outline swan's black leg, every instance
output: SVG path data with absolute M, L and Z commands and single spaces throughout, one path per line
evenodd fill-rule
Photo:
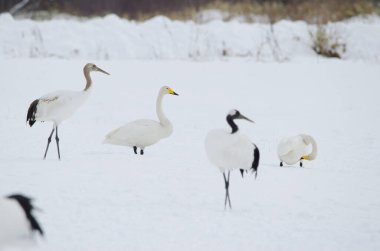
M 144 150 L 142 149 L 140 149 L 140 155 L 143 155 L 144 154 Z
M 283 165 L 283 162 L 280 162 L 280 167 L 284 166 Z
M 46 158 L 46 157 L 48 150 L 51 140 L 51 138 L 55 130 L 55 129 L 54 125 L 50 135 L 48 139 L 48 141 L 45 152 L 44 157 L 45 160 Z
M 135 146 L 133 146 L 134 153 L 137 154 L 137 147 Z

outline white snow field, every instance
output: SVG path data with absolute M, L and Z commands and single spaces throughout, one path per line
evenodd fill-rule
M 84 88 L 83 66 L 86 60 L 30 59 L 0 60 L 0 192 L 2 196 L 17 192 L 24 193 L 35 198 L 34 203 L 44 211 L 35 213 L 46 233 L 45 238 L 37 238 L 37 245 L 29 250 L 79 251 L 84 250 L 308 250 L 380 250 L 380 137 L 379 64 L 333 60 L 300 60 L 284 63 L 260 63 L 244 60 L 231 60 L 224 62 L 141 61 L 128 60 L 92 61 L 112 75 L 93 73 L 94 87 L 88 100 L 76 114 L 60 125 L 61 162 L 57 158 L 56 146 L 53 140 L 46 160 L 42 159 L 52 124 L 37 122 L 31 129 L 25 122 L 28 107 L 33 100 L 48 92 L 62 89 L 77 90 Z M 236 108 L 257 123 L 239 122 L 240 129 L 256 143 L 262 153 L 257 181 L 251 174 L 242 179 L 239 172 L 232 173 L 230 191 L 233 210 L 224 210 L 224 180 L 217 168 L 208 163 L 204 148 L 204 138 L 209 129 L 228 128 L 225 117 L 230 108 Z M 112 129 L 137 118 L 155 118 L 155 101 L 158 90 L 163 84 L 170 85 L 180 96 L 165 96 L 164 110 L 175 128 L 170 137 L 146 149 L 143 156 L 135 155 L 130 148 L 101 144 L 104 136 Z M 314 162 L 305 162 L 303 169 L 297 166 L 280 168 L 276 153 L 277 144 L 282 137 L 298 134 L 306 132 L 315 138 L 319 146 L 319 155 Z

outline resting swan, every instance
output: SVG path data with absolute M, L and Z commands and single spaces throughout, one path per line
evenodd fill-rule
M 315 140 L 309 135 L 303 134 L 287 138 L 281 140 L 278 146 L 278 156 L 280 160 L 280 166 L 283 166 L 283 162 L 289 165 L 293 165 L 300 161 L 300 165 L 302 168 L 302 160 L 314 160 L 317 155 L 317 145 Z M 312 146 L 312 152 L 309 151 L 309 147 L 310 143 Z
M 156 143 L 160 140 L 164 138 L 168 137 L 172 134 L 173 130 L 172 124 L 168 119 L 163 112 L 162 108 L 162 104 L 163 96 L 167 94 L 179 95 L 167 86 L 163 86 L 160 90 L 158 96 L 156 104 L 156 110 L 159 121 L 152 120 L 148 119 L 142 119 L 136 120 L 126 124 L 125 125 L 110 132 L 106 137 L 103 143 L 126 146 L 133 148 L 135 154 L 137 154 L 137 148 L 140 148 L 140 154 L 143 155 L 145 147 L 152 145 Z

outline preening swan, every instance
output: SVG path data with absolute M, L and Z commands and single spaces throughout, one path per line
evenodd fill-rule
M 295 164 L 299 161 L 301 167 L 303 166 L 302 161 L 305 160 L 314 160 L 317 155 L 317 145 L 315 140 L 309 135 L 303 134 L 287 138 L 281 140 L 278 146 L 278 156 L 280 160 L 280 166 L 283 166 L 283 162 L 289 165 Z M 311 143 L 312 149 L 310 153 L 309 146 Z
M 86 85 L 83 91 L 59 91 L 47 94 L 38 99 L 34 100 L 31 104 L 28 110 L 27 115 L 27 123 L 28 121 L 31 128 L 36 121 L 53 121 L 53 128 L 50 134 L 44 156 L 44 160 L 46 157 L 53 133 L 56 132 L 55 138 L 56 140 L 58 155 L 59 160 L 60 158 L 59 142 L 58 131 L 58 127 L 62 121 L 70 117 L 86 100 L 91 90 L 92 85 L 92 81 L 90 76 L 90 72 L 94 71 L 98 71 L 108 75 L 110 74 L 99 68 L 95 64 L 89 63 L 85 65 L 83 70 L 86 81 Z
M 17 246 L 32 243 L 34 233 L 38 232 L 42 237 L 43 231 L 40 225 L 34 216 L 33 213 L 34 206 L 31 204 L 32 200 L 24 195 L 18 194 L 14 194 L 9 196 L 0 198 L 0 250 L 6 246 Z
M 136 120 L 126 124 L 125 125 L 110 132 L 106 137 L 103 143 L 126 146 L 133 148 L 135 154 L 137 154 L 137 149 L 140 148 L 140 154 L 143 155 L 145 147 L 152 145 L 156 143 L 160 140 L 164 138 L 168 137 L 172 134 L 173 128 L 171 123 L 168 119 L 163 112 L 162 107 L 162 102 L 164 95 L 168 94 L 175 95 L 179 95 L 167 86 L 163 86 L 159 91 L 156 103 L 156 111 L 159 121 L 152 120 L 148 119 L 142 119 Z
M 218 129 L 210 131 L 207 135 L 205 141 L 205 147 L 208 158 L 211 163 L 219 168 L 219 169 L 223 174 L 225 185 L 226 194 L 225 197 L 225 209 L 228 201 L 230 209 L 231 207 L 229 192 L 230 171 L 237 169 L 239 169 L 243 177 L 244 171 L 250 170 L 256 173 L 256 178 L 260 156 L 259 150 L 256 145 L 252 143 L 246 135 L 240 133 L 238 127 L 235 123 L 234 119 L 244 119 L 254 123 L 253 121 L 244 116 L 238 110 L 231 110 L 227 115 L 226 119 L 232 130 L 228 131 L 224 129 Z M 226 172 L 228 173 L 226 178 Z

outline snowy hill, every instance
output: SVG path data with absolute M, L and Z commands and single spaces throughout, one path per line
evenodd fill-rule
M 312 49 L 312 40 L 310 34 L 315 32 L 316 27 L 302 22 L 281 21 L 275 24 L 272 32 L 269 25 L 256 23 L 252 24 L 235 21 L 227 22 L 216 20 L 203 24 L 197 24 L 191 21 L 172 21 L 165 17 L 159 16 L 144 22 L 136 22 L 122 19 L 114 15 L 109 15 L 103 18 L 94 18 L 86 20 L 71 19 L 67 20 L 34 21 L 28 20 L 16 20 L 9 14 L 1 14 L 0 19 L 0 58 L 50 58 L 106 60 L 115 59 L 173 59 L 211 60 L 236 57 L 252 59 L 256 61 L 281 61 L 307 57 L 318 57 Z M 328 24 L 327 31 L 333 40 L 338 40 L 346 45 L 346 52 L 341 56 L 347 60 L 359 60 L 379 62 L 380 58 L 380 20 L 377 16 L 368 18 L 356 18 L 348 21 Z

